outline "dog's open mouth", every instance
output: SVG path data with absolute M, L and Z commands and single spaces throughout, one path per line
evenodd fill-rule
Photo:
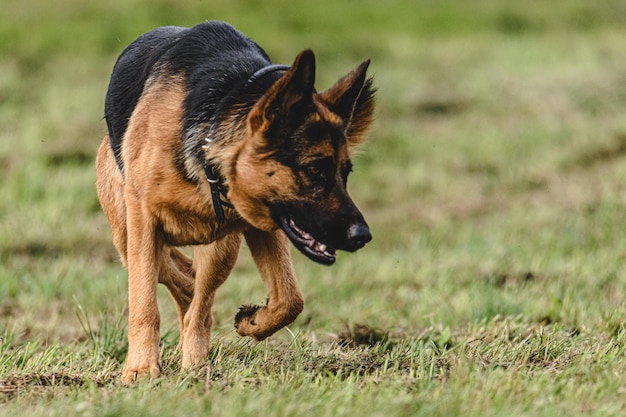
M 312 260 L 319 263 L 327 265 L 333 264 L 336 259 L 336 250 L 323 243 L 318 241 L 310 234 L 297 225 L 293 219 L 288 217 L 281 217 L 280 220 L 283 229 L 293 244 L 304 254 Z

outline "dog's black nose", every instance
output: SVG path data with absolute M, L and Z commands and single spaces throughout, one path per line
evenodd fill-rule
M 348 232 L 348 239 L 351 244 L 355 250 L 361 248 L 372 239 L 370 231 L 367 225 L 363 223 L 354 223 L 349 227 Z

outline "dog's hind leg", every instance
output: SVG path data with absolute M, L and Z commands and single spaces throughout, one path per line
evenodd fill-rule
M 191 259 L 174 247 L 169 247 L 169 256 L 165 256 L 161 272 L 159 275 L 159 283 L 163 284 L 167 289 L 175 302 L 180 327 L 181 337 L 181 344 L 184 327 L 184 317 L 188 310 L 194 294 L 194 279 L 195 271 Z
M 244 234 L 252 255 L 266 286 L 268 297 L 266 306 L 242 306 L 235 318 L 235 326 L 239 335 L 250 336 L 258 340 L 264 339 L 283 327 L 293 322 L 303 309 L 304 303 L 302 295 L 298 287 L 292 262 L 287 238 L 281 231 L 265 232 L 255 229 L 251 229 Z
M 127 267 L 127 242 L 126 219 L 126 208 L 124 198 L 124 180 L 115 160 L 113 153 L 109 144 L 109 138 L 107 134 L 104 138 L 98 150 L 96 161 L 96 171 L 97 177 L 96 184 L 98 199 L 111 227 L 114 246 L 116 247 L 123 265 Z
M 194 246 L 194 266 L 196 271 L 194 297 L 184 318 L 184 331 L 181 331 L 182 355 L 182 368 L 188 368 L 192 366 L 201 364 L 207 360 L 209 349 L 209 343 L 213 321 L 212 308 L 216 291 L 227 278 L 235 264 L 238 254 L 241 238 L 241 234 L 231 234 L 208 245 Z

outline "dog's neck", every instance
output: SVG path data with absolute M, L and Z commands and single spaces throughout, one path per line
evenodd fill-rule
M 225 221 L 224 207 L 234 209 L 233 205 L 223 199 L 227 197 L 228 188 L 221 173 L 217 164 L 213 163 L 209 160 L 208 152 L 214 139 L 212 133 L 204 139 L 206 142 L 202 148 L 205 154 L 205 158 L 203 162 L 203 169 L 207 180 L 210 186 L 213 207 L 218 221 L 222 225 Z M 247 80 L 244 89 L 248 88 L 265 75 L 278 71 L 285 71 L 291 68 L 287 65 L 281 64 L 274 64 L 262 68 L 253 73 Z

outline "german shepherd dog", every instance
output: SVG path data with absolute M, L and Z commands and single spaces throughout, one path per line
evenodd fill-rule
M 372 79 L 366 77 L 368 59 L 321 94 L 314 89 L 315 59 L 312 50 L 302 50 L 291 66 L 273 64 L 260 46 L 224 22 L 204 22 L 192 28 L 160 27 L 140 36 L 124 50 L 114 66 L 105 101 L 105 115 L 108 131 L 99 148 L 96 162 L 98 199 L 110 224 L 115 246 L 129 274 L 128 352 L 121 380 L 127 384 L 142 376 L 159 376 L 159 313 L 157 305 L 157 283 L 165 284 L 175 302 L 179 319 L 183 369 L 204 363 L 208 356 L 215 292 L 232 271 L 243 236 L 267 289 L 266 306 L 242 306 L 234 319 L 237 333 L 262 340 L 293 321 L 303 309 L 303 298 L 296 282 L 288 241 L 311 260 L 328 265 L 335 263 L 336 250 L 355 251 L 371 240 L 369 228 L 345 188 L 352 167 L 350 155 L 370 124 L 374 107 Z M 190 245 L 193 250 L 193 261 L 176 248 Z

